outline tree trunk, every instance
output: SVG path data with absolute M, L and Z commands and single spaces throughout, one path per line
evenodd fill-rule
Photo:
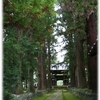
M 50 90 L 52 86 L 51 85 L 51 75 L 50 71 L 51 63 L 51 58 L 50 45 L 50 40 L 48 40 L 48 87 Z
M 40 56 L 42 57 L 41 62 L 41 66 L 42 78 L 42 89 L 46 89 L 46 73 L 45 60 L 45 45 L 43 48 L 44 53 Z
M 96 41 L 96 37 L 97 39 L 96 34 L 96 28 L 94 16 L 94 13 L 92 13 L 89 17 L 89 19 L 86 19 L 86 28 L 87 38 L 87 42 L 89 47 L 92 46 L 94 42 L 95 44 Z M 91 48 L 89 48 L 89 49 L 90 49 Z
M 21 78 L 22 65 L 22 53 L 18 53 L 19 62 L 19 66 L 18 70 L 19 68 L 19 73 L 17 83 L 16 90 L 16 94 L 24 93 L 23 92 Z M 21 29 L 17 28 L 18 40 L 18 44 L 20 44 L 20 41 L 22 37 L 23 33 L 23 31 Z
M 34 93 L 35 92 L 34 87 L 33 74 L 33 69 L 31 69 L 33 68 L 29 69 L 28 76 L 29 76 L 28 87 L 28 91 Z
M 31 51 L 32 53 L 31 48 L 29 48 L 28 51 L 28 60 L 30 68 L 29 67 L 28 74 L 29 79 L 28 82 L 28 91 L 34 93 L 35 92 L 34 88 L 33 75 L 33 69 L 32 62 L 33 64 L 32 59 Z M 31 44 L 32 40 L 32 33 L 30 29 L 28 31 L 28 40 Z
M 41 57 L 43 57 L 42 60 L 42 70 L 41 68 L 42 76 L 42 89 L 46 89 L 46 78 L 45 69 L 44 62 L 45 64 L 44 60 L 45 60 L 43 56 Z
M 88 78 L 89 88 L 92 89 L 92 92 L 97 92 L 97 56 L 96 55 L 92 57 L 90 56 L 88 56 L 88 75 L 89 73 Z M 92 47 L 95 42 L 96 44 L 96 37 L 97 39 L 96 34 L 96 28 L 94 16 L 94 13 L 93 13 L 88 17 L 90 18 L 86 19 L 86 27 L 87 39 L 87 43 L 88 53 L 91 48 L 91 45 Z
M 38 54 L 38 64 L 39 62 L 38 69 L 38 90 L 41 90 L 46 89 L 46 74 L 45 71 L 46 73 L 45 69 L 46 71 L 45 64 L 45 58 L 43 54 Z
M 20 53 L 19 55 L 20 64 L 19 67 L 19 73 L 17 82 L 16 93 L 17 94 L 23 93 L 22 85 L 21 78 L 21 72 L 22 64 L 21 63 L 22 59 L 22 55 Z
M 71 87 L 75 87 L 76 85 L 75 75 L 76 63 L 76 59 L 72 59 L 76 57 L 76 55 L 72 53 L 76 53 L 75 48 L 75 43 L 72 41 L 74 41 L 72 37 L 72 34 L 70 34 L 69 37 L 69 52 L 70 64 L 70 68 L 69 66 L 70 70 L 70 74 L 71 82 Z M 74 34 L 73 33 L 73 35 L 74 35 Z
M 75 66 L 71 66 L 70 71 L 71 84 L 71 87 L 76 87 L 76 83 L 75 76 L 75 71 L 76 67 Z
M 88 61 L 89 65 L 88 63 L 88 74 L 89 80 L 88 78 L 89 82 L 89 88 L 93 90 L 92 91 L 93 93 L 97 93 L 97 56 L 92 56 L 94 57 L 88 57 L 89 60 Z
M 42 85 L 41 82 L 42 84 L 42 80 L 41 67 L 41 56 L 42 55 L 38 54 L 38 90 L 41 90 L 42 89 Z
M 79 40 L 78 39 L 76 43 L 77 47 L 76 45 L 76 50 L 77 64 L 76 71 L 77 83 L 77 87 L 81 88 L 85 88 L 86 86 L 86 80 L 85 71 L 84 60 L 83 47 L 83 41 Z

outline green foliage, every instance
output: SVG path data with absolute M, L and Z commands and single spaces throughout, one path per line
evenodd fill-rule
M 4 93 L 3 98 L 5 100 L 12 100 L 13 98 L 9 92 L 5 89 L 4 91 L 3 89 L 3 95 Z
M 85 67 L 87 67 L 87 45 L 86 41 L 87 41 L 86 31 L 85 27 L 86 29 L 86 19 L 89 19 L 90 14 L 93 12 L 95 14 L 97 14 L 97 1 L 93 0 L 94 1 L 88 0 L 89 1 L 85 0 L 80 0 L 82 1 L 78 0 L 76 1 L 74 0 L 58 0 L 59 3 L 61 8 L 58 12 L 60 13 L 58 14 L 62 14 L 62 18 L 61 16 L 58 20 L 62 23 L 60 23 L 60 26 L 62 26 L 67 30 L 64 32 L 58 29 L 57 32 L 58 30 L 59 35 L 64 35 L 66 39 L 66 44 L 64 48 L 66 51 L 67 49 L 66 55 L 65 53 L 64 63 L 65 61 L 67 65 L 70 70 L 73 66 L 73 71 L 78 70 L 76 69 L 75 69 L 77 65 L 76 61 L 78 61 L 77 57 L 76 53 L 77 54 L 76 48 L 77 46 L 77 40 L 81 41 L 81 42 L 83 46 L 84 56 L 82 57 L 84 60 Z M 85 71 L 86 76 L 88 75 L 87 72 L 88 71 Z M 76 75 L 76 72 L 75 73 Z M 73 76 L 73 73 L 72 74 Z M 76 81 L 77 83 L 77 80 Z
M 15 91 L 16 87 L 19 83 L 18 82 L 18 78 L 21 77 L 22 81 L 26 79 L 26 80 L 31 78 L 28 77 L 28 70 L 33 69 L 31 70 L 37 71 L 38 62 L 37 59 L 37 55 L 43 53 L 44 53 L 43 48 L 46 41 L 44 40 L 48 40 L 51 35 L 53 31 L 53 27 L 52 26 L 54 22 L 54 18 L 55 18 L 53 5 L 54 5 L 55 0 L 16 0 L 5 0 L 3 1 L 4 5 L 3 8 L 4 13 L 3 17 L 4 17 L 3 21 L 4 25 L 3 38 L 4 39 L 3 44 L 3 51 L 4 49 L 3 57 L 4 71 L 3 69 L 4 75 L 3 79 L 4 85 L 4 99 L 8 98 L 10 93 L 13 93 L 12 89 L 13 90 Z M 8 93 L 9 91 L 9 95 Z
M 18 57 L 17 53 L 19 52 L 19 46 L 16 41 L 16 37 L 15 39 L 12 33 L 12 37 L 8 32 L 9 32 L 9 28 L 8 30 L 7 28 L 5 34 L 9 34 L 9 36 L 5 37 L 4 43 L 3 44 L 4 46 L 3 47 L 4 53 L 3 58 L 4 70 L 3 71 L 4 75 L 3 80 L 4 78 L 4 87 L 6 90 L 7 88 L 10 93 L 12 89 L 13 90 L 15 86 L 14 85 L 15 83 L 16 85 L 17 75 L 18 73 L 19 75 L 18 69 L 17 69 L 19 64 L 20 63 L 15 61 L 18 61 Z M 12 32 L 14 32 L 13 30 Z M 13 84 L 12 83 L 13 81 Z

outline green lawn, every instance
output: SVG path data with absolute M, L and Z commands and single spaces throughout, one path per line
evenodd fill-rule
M 63 93 L 63 100 L 82 100 L 82 99 L 69 92 L 67 90 L 63 90 L 62 95 Z
M 47 97 L 51 95 L 49 92 L 48 94 L 44 94 L 41 96 L 31 99 L 32 100 L 46 100 Z
M 50 95 L 56 91 L 56 90 L 53 89 L 51 92 L 44 94 L 38 97 L 33 98 L 30 100 L 46 100 L 46 98 L 50 96 Z

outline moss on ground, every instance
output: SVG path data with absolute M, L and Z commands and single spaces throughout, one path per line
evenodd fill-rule
M 64 89 L 62 90 L 63 100 L 82 100 L 82 99 L 78 97 Z M 56 90 L 53 90 L 52 92 L 45 94 L 44 94 L 41 96 L 30 99 L 32 100 L 46 100 L 51 94 L 52 96 L 52 93 L 56 92 L 57 88 Z
M 49 92 L 48 94 L 44 94 L 41 96 L 34 98 L 30 99 L 33 100 L 46 100 L 47 97 L 51 95 Z
M 67 91 L 68 90 L 64 90 L 62 91 L 63 99 L 64 100 L 82 100 L 82 99 Z
M 51 95 L 53 95 L 51 94 L 57 91 L 54 89 L 50 92 L 45 94 L 42 94 L 41 96 L 30 99 L 33 100 L 45 100 Z

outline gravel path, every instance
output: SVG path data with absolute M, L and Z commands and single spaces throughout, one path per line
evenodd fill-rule
M 63 100 L 62 95 L 62 90 L 58 90 L 51 95 L 51 96 L 46 99 L 47 100 Z

